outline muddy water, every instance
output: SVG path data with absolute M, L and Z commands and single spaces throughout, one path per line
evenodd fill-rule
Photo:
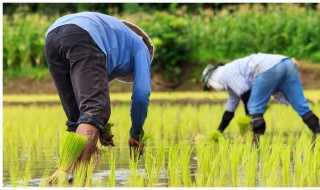
M 45 173 L 51 174 L 55 171 L 56 167 L 56 163 L 59 158 L 52 153 L 59 150 L 47 150 L 38 155 L 21 155 L 19 160 L 20 162 L 20 171 L 18 171 L 18 180 L 16 180 L 17 186 L 23 186 L 23 178 L 27 162 L 27 160 L 31 157 L 33 161 L 33 166 L 31 170 L 32 176 L 32 180 L 31 178 L 27 186 L 34 187 L 38 187 L 42 181 Z M 116 159 L 115 182 L 117 187 L 122 187 L 127 186 L 127 184 L 131 175 L 129 156 L 129 149 L 124 147 L 120 149 L 116 148 L 111 149 L 111 151 L 114 155 Z M 110 152 L 101 154 L 98 159 L 92 178 L 92 186 L 98 186 L 107 187 L 110 175 L 109 160 Z M 3 187 L 11 187 L 14 179 L 10 179 L 9 169 L 9 165 L 10 161 L 5 156 L 3 166 Z M 195 182 L 196 169 L 197 165 L 197 158 L 194 152 L 193 152 L 190 158 L 190 163 L 189 167 L 191 180 Z M 164 169 L 160 171 L 160 178 L 158 183 L 153 185 L 159 187 L 168 187 L 169 182 L 169 178 L 166 171 Z M 143 155 L 138 162 L 138 175 L 143 176 L 147 179 L 147 175 L 144 164 L 145 162 Z M 238 172 L 238 180 L 237 187 L 245 187 L 245 174 L 242 168 L 239 165 Z M 224 187 L 233 187 L 232 180 L 231 181 L 232 176 L 225 176 L 225 183 L 220 185 Z M 257 176 L 256 182 L 256 186 L 264 186 L 261 182 Z M 166 169 L 167 167 L 167 160 L 168 150 L 166 150 Z M 259 173 L 260 168 L 259 164 L 258 166 L 257 173 Z M 282 177 L 281 172 L 278 173 L 280 179 Z M 145 181 L 145 185 L 147 185 L 147 180 Z M 48 177 L 48 175 L 44 177 Z
M 19 158 L 21 171 L 17 171 L 17 175 L 19 180 L 16 181 L 18 187 L 23 185 L 22 177 L 20 177 L 25 175 L 25 171 L 27 161 L 31 156 L 33 168 L 31 169 L 32 177 L 27 185 L 33 187 L 38 187 L 43 179 L 44 174 L 47 173 L 51 174 L 55 171 L 56 167 L 56 162 L 60 159 L 56 156 L 51 155 L 51 153 L 46 151 L 43 156 L 21 155 L 20 160 Z M 114 147 L 111 151 L 116 158 L 116 163 L 115 178 L 116 186 L 120 187 L 125 186 L 130 177 L 131 173 L 129 162 L 129 148 L 123 148 L 119 149 Z M 99 156 L 92 178 L 92 184 L 102 183 L 100 185 L 106 187 L 110 176 L 109 159 L 110 151 Z M 9 165 L 10 161 L 8 159 L 4 159 L 3 168 L 3 187 L 11 187 L 14 179 L 10 179 L 9 169 Z M 168 186 L 168 179 L 169 179 L 165 170 L 160 170 L 160 179 L 158 183 L 153 186 L 164 187 Z M 142 156 L 138 162 L 138 175 L 146 175 L 144 162 L 145 164 L 144 156 Z M 191 178 L 194 178 L 194 173 L 196 169 L 196 157 L 192 156 L 190 160 L 190 166 Z M 165 154 L 168 155 L 168 149 Z M 167 166 L 167 159 L 166 164 Z

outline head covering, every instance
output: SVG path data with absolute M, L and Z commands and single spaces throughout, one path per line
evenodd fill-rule
M 222 66 L 218 66 L 212 73 L 209 79 L 208 80 L 207 84 L 212 87 L 217 91 L 221 91 L 225 90 L 225 86 L 223 82 L 220 77 L 221 72 L 222 68 Z
M 201 78 L 201 82 L 204 84 L 203 89 L 205 91 L 209 91 L 211 89 L 209 84 L 208 82 L 211 76 L 211 75 L 215 70 L 216 69 L 220 66 L 224 66 L 223 65 L 222 63 L 220 63 L 213 65 L 211 64 L 207 65 L 203 71 Z
M 134 32 L 141 37 L 144 42 L 149 50 L 151 59 L 150 61 L 150 65 L 152 61 L 154 56 L 154 47 L 152 42 L 150 38 L 141 28 L 130 22 L 125 20 L 121 20 L 122 22 L 123 23 L 128 27 Z M 116 80 L 117 80 L 124 83 L 129 83 L 133 82 L 133 78 L 132 75 L 127 75 L 129 76 L 121 77 L 117 77 Z

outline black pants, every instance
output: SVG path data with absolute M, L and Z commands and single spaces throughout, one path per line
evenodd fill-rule
M 65 123 L 68 127 L 67 131 L 76 131 L 77 126 L 81 123 L 88 123 L 94 125 L 99 129 L 100 133 L 104 133 L 104 127 L 108 121 L 111 113 L 106 64 L 106 59 L 105 55 L 92 39 L 88 32 L 75 25 L 70 24 L 58 27 L 48 33 L 45 43 L 45 57 L 60 98 L 63 108 L 67 116 L 68 121 Z

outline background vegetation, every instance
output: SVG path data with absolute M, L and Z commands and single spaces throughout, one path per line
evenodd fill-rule
M 38 78 L 49 73 L 38 71 L 46 67 L 43 50 L 46 31 L 53 22 L 61 16 L 70 13 L 82 11 L 97 11 L 134 22 L 143 28 L 151 37 L 155 45 L 156 51 L 155 57 L 152 67 L 153 72 L 161 73 L 167 81 L 176 82 L 182 79 L 180 75 L 187 72 L 186 78 L 199 77 L 198 74 L 208 62 L 227 61 L 258 52 L 272 53 L 289 55 L 301 59 L 320 63 L 320 8 L 319 4 L 195 4 L 180 4 L 174 3 L 152 4 L 122 3 L 115 4 L 87 3 L 72 3 L 54 4 L 40 3 L 18 4 L 4 3 L 3 30 L 4 37 L 3 58 L 4 77 L 17 76 L 13 73 L 19 73 L 23 70 L 39 73 Z

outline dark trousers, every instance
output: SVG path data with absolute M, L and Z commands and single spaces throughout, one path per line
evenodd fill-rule
M 100 133 L 104 133 L 104 127 L 108 121 L 111 113 L 109 92 L 108 85 L 108 80 L 106 66 L 106 59 L 105 55 L 92 39 L 88 32 L 77 26 L 76 25 L 68 24 L 56 28 L 47 35 L 45 43 L 45 57 L 52 77 L 56 87 L 64 110 L 68 119 L 66 123 L 68 127 L 67 131 L 76 131 L 77 126 L 81 123 L 88 123 L 94 125 L 99 129 Z

